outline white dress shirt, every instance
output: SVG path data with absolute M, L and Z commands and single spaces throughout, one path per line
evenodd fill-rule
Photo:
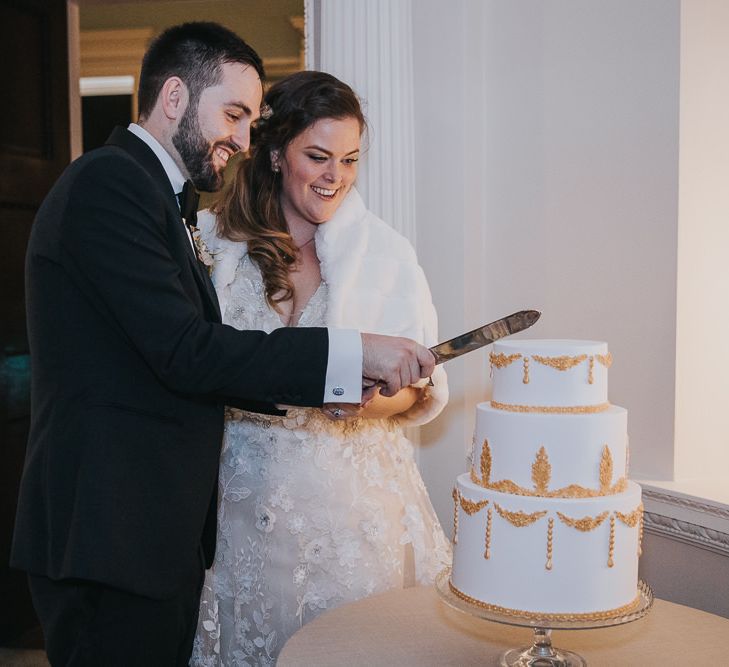
M 323 402 L 360 403 L 362 394 L 362 376 L 363 354 L 361 337 L 359 331 L 350 329 L 338 329 L 328 328 L 329 345 Z M 173 159 L 160 143 L 144 128 L 132 122 L 127 129 L 147 144 L 157 157 L 162 165 L 175 193 L 181 192 L 186 179 Z M 184 225 L 191 243 L 192 239 L 186 225 Z

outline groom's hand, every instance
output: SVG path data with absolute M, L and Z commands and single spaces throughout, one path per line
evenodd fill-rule
M 428 349 L 412 340 L 405 338 L 361 333 L 363 348 L 363 386 L 377 384 L 383 396 L 392 397 L 402 388 L 413 384 L 422 378 L 432 375 L 435 365 L 435 359 Z

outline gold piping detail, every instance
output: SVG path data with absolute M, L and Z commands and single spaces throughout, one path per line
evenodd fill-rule
M 475 502 L 467 499 L 461 494 L 459 493 L 460 504 L 463 510 L 470 516 L 476 513 L 488 504 L 489 500 Z
M 559 621 L 593 621 L 608 620 L 620 616 L 626 615 L 637 609 L 640 605 L 641 599 L 640 594 L 631 602 L 616 609 L 603 611 L 584 613 L 552 613 L 532 612 L 513 609 L 487 603 L 467 595 L 456 588 L 449 578 L 449 588 L 456 596 L 466 602 L 495 613 L 532 620 Z
M 481 456 L 480 465 L 481 479 L 483 483 L 488 484 L 490 480 L 492 464 L 492 458 L 489 444 L 487 439 L 484 439 Z
M 563 523 L 582 532 L 589 532 L 600 526 L 607 517 L 610 512 L 606 511 L 595 517 L 586 516 L 580 519 L 570 518 L 558 511 L 557 510 L 557 515 Z
M 537 355 L 532 355 L 532 358 L 539 363 L 550 367 L 560 371 L 566 371 L 578 365 L 587 359 L 587 355 L 585 354 L 575 356 L 568 356 L 566 355 L 554 357 L 548 357 Z
M 615 537 L 615 516 L 614 514 L 610 516 L 610 526 L 609 547 L 608 562 L 607 564 L 610 569 L 614 566 L 614 559 Z
M 640 557 L 642 554 L 642 545 L 644 525 L 644 517 L 643 512 L 640 513 L 639 526 L 638 549 L 638 556 Z M 641 508 L 642 510 L 642 503 Z
M 494 354 L 496 353 L 491 352 L 489 356 L 490 362 L 492 365 L 500 369 L 508 366 L 516 360 L 522 357 L 522 355 L 518 353 L 516 354 L 506 355 L 502 353 Z
M 551 466 L 545 448 L 542 446 L 537 453 L 535 460 L 532 466 L 532 472 L 531 477 L 534 484 L 534 494 L 540 496 L 544 496 L 548 493 L 548 489 L 551 478 Z
M 620 521 L 627 526 L 633 528 L 637 525 L 641 518 L 643 510 L 643 504 L 641 503 L 637 508 L 628 514 L 624 514 L 616 510 L 615 514 Z
M 491 533 L 492 525 L 492 508 L 489 508 L 487 512 L 487 520 L 485 540 L 485 545 L 484 558 L 489 560 L 490 556 Z
M 589 488 L 574 484 L 552 490 L 548 489 L 551 478 L 551 467 L 545 447 L 541 447 L 532 466 L 532 479 L 535 488 L 531 489 L 521 486 L 511 480 L 491 481 L 492 455 L 488 439 L 484 439 L 480 460 L 480 479 L 473 466 L 470 470 L 470 478 L 473 483 L 487 489 L 509 494 L 533 497 L 562 498 L 586 498 L 613 495 L 624 492 L 627 487 L 627 479 L 623 476 L 611 485 L 613 471 L 610 451 L 606 444 L 603 449 L 600 467 L 600 489 Z
M 613 362 L 612 354 L 609 352 L 605 355 L 599 354 L 595 355 L 599 363 L 606 368 L 610 368 Z
M 453 527 L 452 542 L 454 545 L 458 543 L 458 511 L 459 497 L 460 495 L 458 489 L 454 486 L 452 493 L 452 495 L 454 502 Z
M 600 494 L 605 495 L 609 494 L 613 476 L 613 465 L 612 456 L 609 448 L 606 443 L 602 450 L 600 465 L 599 481 L 600 483 Z
M 547 514 L 546 510 L 528 514 L 521 511 L 510 512 L 501 507 L 494 501 L 494 507 L 499 515 L 515 527 L 525 527 L 530 525 L 539 520 Z
M 548 520 L 547 549 L 547 559 L 545 565 L 545 570 L 552 570 L 553 565 L 552 561 L 553 545 L 553 538 L 554 518 L 550 517 Z
M 596 413 L 603 412 L 609 409 L 611 403 L 607 402 L 601 404 L 582 406 L 530 406 L 500 403 L 492 400 L 489 404 L 495 409 L 513 412 L 528 413 L 562 414 L 585 413 Z

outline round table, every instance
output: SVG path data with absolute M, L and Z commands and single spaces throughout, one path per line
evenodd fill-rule
M 278 667 L 337 667 L 409 665 L 450 665 L 462 667 L 473 665 L 495 665 L 500 654 L 507 649 L 532 644 L 532 629 L 499 624 L 475 618 L 451 608 L 442 601 L 433 587 L 414 587 L 390 592 L 345 605 L 325 613 L 295 633 L 284 646 L 277 663 Z M 657 599 L 646 617 L 626 625 L 593 630 L 557 631 L 551 633 L 554 647 L 575 651 L 588 661 L 589 667 L 662 667 L 684 665 L 729 665 L 729 619 L 684 606 Z

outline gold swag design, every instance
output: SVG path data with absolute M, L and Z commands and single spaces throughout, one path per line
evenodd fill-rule
M 566 371 L 578 365 L 587 359 L 587 355 L 585 354 L 575 356 L 566 356 L 548 357 L 537 355 L 532 355 L 532 358 L 539 363 L 553 368 L 559 371 Z
M 584 498 L 611 495 L 623 492 L 627 487 L 627 481 L 625 477 L 621 477 L 613 485 L 613 459 L 609 448 L 606 444 L 602 450 L 600 464 L 599 489 L 593 489 L 574 484 L 552 490 L 548 489 L 551 480 L 552 468 L 546 450 L 543 446 L 539 448 L 532 466 L 532 481 L 534 485 L 531 489 L 523 487 L 511 480 L 491 481 L 492 455 L 488 439 L 484 439 L 480 460 L 480 478 L 473 466 L 470 472 L 471 481 L 484 488 L 514 495 L 559 498 Z

